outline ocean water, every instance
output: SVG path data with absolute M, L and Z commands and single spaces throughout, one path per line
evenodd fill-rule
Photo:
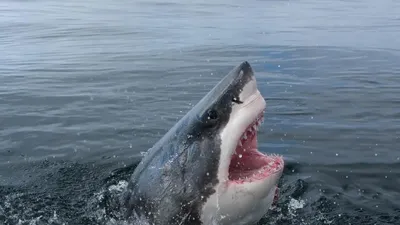
M 400 36 L 400 1 L 388 0 L 297 0 L 201 1 L 155 0 L 113 1 L 109 0 L 65 1 L 37 0 L 33 1 L 5 0 L 0 2 L 0 224 L 69 224 L 122 224 L 118 205 L 115 200 L 142 154 L 150 147 L 230 70 L 244 60 L 249 61 L 255 71 L 259 88 L 267 102 L 265 123 L 258 135 L 260 151 L 284 155 L 286 166 L 280 185 L 280 199 L 278 205 L 267 214 L 260 224 L 400 224 Z

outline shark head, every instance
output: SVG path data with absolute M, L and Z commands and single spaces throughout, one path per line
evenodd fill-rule
M 272 205 L 277 188 L 277 184 L 282 174 L 284 162 L 281 156 L 264 154 L 258 150 L 257 139 L 257 132 L 262 122 L 266 103 L 258 89 L 253 70 L 248 62 L 243 62 L 229 73 L 150 149 L 133 174 L 129 184 L 126 204 L 129 212 L 133 212 L 137 220 L 146 221 L 150 224 L 201 224 L 205 225 L 252 224 L 261 219 Z
M 219 83 L 216 88 L 220 85 L 224 86 L 225 92 L 220 96 L 231 96 L 231 102 L 228 119 L 224 120 L 224 125 L 219 128 L 218 133 L 220 144 L 218 172 L 218 183 L 215 187 L 215 192 L 209 196 L 202 208 L 202 221 L 206 224 L 212 224 L 216 222 L 219 224 L 251 224 L 261 219 L 269 209 L 273 202 L 278 182 L 282 174 L 284 163 L 282 157 L 275 155 L 268 155 L 258 150 L 257 135 L 259 128 L 263 121 L 266 102 L 258 90 L 256 81 L 253 70 L 248 62 L 244 62 L 234 69 L 224 78 L 230 81 L 230 85 L 224 85 L 224 79 Z M 224 108 L 223 104 L 217 106 Z

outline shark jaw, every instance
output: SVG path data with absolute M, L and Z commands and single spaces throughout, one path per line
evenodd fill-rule
M 221 150 L 220 161 L 218 171 L 218 178 L 219 182 L 216 188 L 216 192 L 208 198 L 203 207 L 202 222 L 205 224 L 211 224 L 226 225 L 230 224 L 245 225 L 255 223 L 263 217 L 271 206 L 276 197 L 277 188 L 277 184 L 282 174 L 284 164 L 283 157 L 276 155 L 268 155 L 263 153 L 258 150 L 257 141 L 257 132 L 264 119 L 263 115 L 266 106 L 266 102 L 258 90 L 255 78 L 253 75 L 252 78 L 243 88 L 240 94 L 241 104 L 234 105 L 228 122 L 220 134 L 221 138 Z
M 257 132 L 260 126 L 263 122 L 263 114 L 260 114 L 256 119 L 243 133 L 237 145 L 234 153 L 231 157 L 228 176 L 229 182 L 240 184 L 248 183 L 267 178 L 270 175 L 278 172 L 282 169 L 283 161 L 281 157 L 277 155 L 267 155 L 257 150 L 258 145 L 257 140 Z

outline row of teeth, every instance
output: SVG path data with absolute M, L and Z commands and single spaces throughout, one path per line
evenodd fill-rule
M 280 170 L 281 164 L 280 162 L 277 162 L 274 160 L 270 162 L 265 166 L 261 169 L 257 171 L 258 172 L 254 174 L 250 177 L 247 176 L 239 179 L 240 180 L 247 180 L 252 178 L 257 177 L 257 175 L 264 173 L 267 171 L 271 174 L 278 172 Z M 282 156 L 277 154 L 269 154 L 270 157 L 281 158 L 282 158 Z M 249 167 L 248 169 L 250 169 Z
M 243 144 L 247 139 L 247 135 L 253 135 L 258 131 L 260 127 L 264 122 L 264 117 L 260 117 L 251 125 L 253 126 L 249 126 L 249 128 L 245 131 L 241 137 L 239 142 L 239 146 L 242 146 Z
M 258 175 L 265 173 L 273 174 L 279 171 L 280 169 L 280 167 L 278 166 L 273 166 L 275 167 L 270 166 L 271 168 L 270 167 L 267 171 L 267 169 L 269 166 L 264 166 L 266 167 L 262 167 L 264 168 L 260 170 L 256 173 L 250 176 L 246 176 L 238 179 L 241 180 L 245 181 L 247 180 L 251 180 L 255 178 L 257 178 Z

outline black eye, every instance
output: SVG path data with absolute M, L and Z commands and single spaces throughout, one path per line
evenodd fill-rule
M 208 113 L 208 118 L 206 119 L 214 120 L 218 119 L 218 114 L 216 110 L 209 110 Z
M 240 98 L 234 97 L 232 98 L 232 102 L 234 102 L 238 104 L 242 104 L 243 102 L 238 99 Z

